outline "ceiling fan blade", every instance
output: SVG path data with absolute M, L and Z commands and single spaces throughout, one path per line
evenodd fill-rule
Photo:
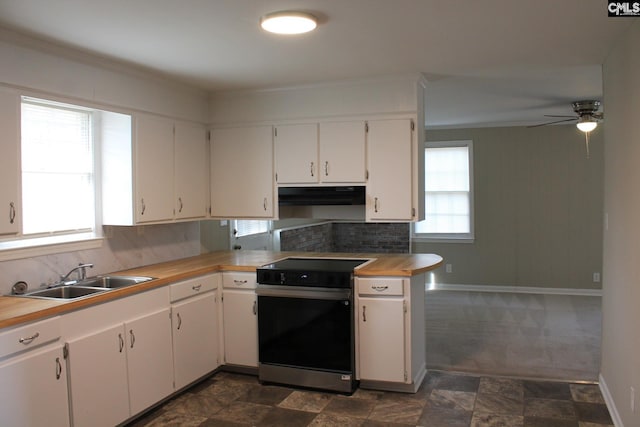
M 539 127 L 559 123 L 572 121 L 576 121 L 578 119 L 574 117 L 575 118 L 561 120 L 544 123 L 535 125 L 527 126 L 529 128 Z
M 573 116 L 561 115 L 543 115 L 546 117 L 566 118 L 573 118 L 577 119 L 578 117 L 574 115 Z

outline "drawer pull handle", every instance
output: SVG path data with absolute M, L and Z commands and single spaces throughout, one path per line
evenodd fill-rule
M 180 330 L 181 328 L 182 321 L 181 317 L 179 313 L 177 313 L 177 317 L 178 321 L 177 330 Z
M 21 338 L 18 340 L 20 344 L 21 343 L 27 345 L 34 341 L 35 339 L 39 337 L 39 333 L 37 331 L 36 333 L 29 337 L 25 337 Z
M 254 301 L 253 306 L 253 310 L 252 310 L 254 315 L 257 315 L 257 301 Z
M 124 348 L 124 341 L 123 337 L 121 333 L 118 334 L 119 342 L 119 353 L 122 353 Z
M 311 177 L 312 177 L 316 176 L 314 174 L 314 162 L 310 162 L 310 173 Z
M 133 348 L 135 343 L 135 336 L 133 331 L 132 329 L 129 331 L 130 335 L 130 348 Z
M 363 306 L 362 314 L 363 322 L 366 322 L 366 306 Z
M 249 282 L 246 280 L 234 280 L 234 284 L 239 285 L 247 284 Z
M 146 206 L 144 200 L 144 198 L 142 198 L 141 201 L 141 215 L 145 215 L 144 214 L 146 210 Z
M 15 205 L 14 202 L 10 202 L 10 207 L 9 214 L 10 224 L 14 224 L 16 213 Z
M 192 286 L 192 290 L 197 291 L 195 292 L 199 292 L 202 286 L 201 284 L 197 284 L 199 285 L 194 285 Z
M 388 289 L 388 286 L 386 285 L 375 285 L 377 286 L 372 286 L 373 289 L 380 292 L 384 291 Z
M 61 378 L 62 370 L 62 366 L 60 362 L 60 359 L 57 357 L 55 361 L 56 363 L 56 380 L 58 380 Z

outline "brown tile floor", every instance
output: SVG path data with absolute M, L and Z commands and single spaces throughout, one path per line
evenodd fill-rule
M 359 389 L 351 396 L 259 384 L 256 377 L 252 376 L 220 372 L 187 390 L 131 424 L 133 426 L 361 426 L 367 427 L 386 426 L 405 426 L 542 427 L 599 427 L 613 424 L 597 385 L 523 380 L 497 377 L 458 375 L 443 372 L 431 371 L 416 394 L 384 392 Z

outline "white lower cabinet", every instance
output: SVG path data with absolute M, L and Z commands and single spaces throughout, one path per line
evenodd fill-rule
M 69 388 L 73 426 L 112 426 L 122 422 L 162 400 L 173 392 L 173 363 L 171 325 L 168 289 L 159 289 L 63 315 L 63 331 L 67 329 Z
M 127 369 L 129 381 L 129 393 L 131 416 L 136 414 L 156 403 L 173 392 L 173 367 L 170 310 L 166 309 L 147 315 L 125 323 L 127 342 Z
M 425 275 L 421 274 L 410 278 L 382 277 L 363 278 L 359 277 L 355 278 L 357 295 L 356 308 L 357 377 L 361 382 L 361 387 L 397 391 L 416 392 L 426 373 L 426 353 L 424 331 L 424 321 Z
M 127 347 L 125 341 L 125 329 L 124 324 L 118 324 L 104 330 L 76 339 L 68 341 L 70 370 L 69 374 L 72 418 L 75 426 L 114 426 L 130 417 L 130 409 L 128 389 L 127 356 Z
M 0 363 L 0 425 L 8 427 L 37 426 L 69 426 L 68 396 L 67 391 L 67 378 L 63 355 L 63 344 L 56 344 L 28 351 L 5 362 Z
M 212 275 L 171 285 L 172 302 L 177 298 L 184 298 L 172 303 L 172 326 L 174 365 L 175 389 L 179 390 L 216 369 L 219 365 L 219 332 L 217 288 L 218 275 Z
M 223 273 L 223 312 L 224 334 L 224 358 L 226 364 L 236 365 L 248 367 L 258 367 L 257 312 L 257 299 L 255 291 L 256 283 L 256 273 Z
M 359 361 L 360 371 L 360 378 L 369 380 L 395 382 L 404 382 L 406 373 L 405 362 L 405 342 L 404 338 L 405 320 L 404 306 L 405 302 L 403 298 L 365 297 L 359 297 L 359 335 L 360 356 Z

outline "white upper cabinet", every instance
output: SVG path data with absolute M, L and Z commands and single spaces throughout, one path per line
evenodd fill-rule
M 172 120 L 147 114 L 138 114 L 133 117 L 125 114 L 101 112 L 102 207 L 103 211 L 103 224 L 108 225 L 132 225 L 150 223 L 163 223 L 181 220 L 206 218 L 209 204 L 208 185 L 208 145 L 205 126 Z
M 206 217 L 209 204 L 208 183 L 208 158 L 206 132 L 205 126 L 185 123 L 175 123 L 175 130 L 175 209 L 175 219 L 193 219 Z
M 277 180 L 278 184 L 352 183 L 365 183 L 365 121 L 343 121 L 341 122 L 327 122 L 307 124 L 281 125 L 276 128 L 275 149 Z
M 174 212 L 173 182 L 174 172 L 174 125 L 173 121 L 153 116 L 140 114 L 136 116 L 135 137 L 135 159 L 136 195 L 135 201 L 136 213 L 136 221 L 140 223 L 172 220 Z
M 211 217 L 218 218 L 274 218 L 273 155 L 273 139 L 271 126 L 249 126 L 246 127 L 213 129 L 211 135 L 211 152 L 210 156 L 211 178 Z
M 284 125 L 276 127 L 275 134 L 275 146 L 276 174 L 278 184 L 305 183 L 319 183 L 318 151 L 318 123 L 306 124 Z
M 20 99 L 17 94 L 2 90 L 0 94 L 0 127 L 2 131 L 0 139 L 0 235 L 19 234 L 20 204 L 19 187 L 21 170 L 20 159 Z
M 416 219 L 416 211 L 414 204 L 415 194 L 413 156 L 415 141 L 413 120 L 409 119 L 391 119 L 387 120 L 373 120 L 368 122 L 368 134 L 367 138 L 369 179 L 367 185 L 366 216 L 367 221 L 412 221 Z
M 322 182 L 331 183 L 364 183 L 366 178 L 365 151 L 366 138 L 364 121 L 345 121 L 343 122 L 325 122 L 320 124 L 319 150 L 320 154 L 320 178 Z

